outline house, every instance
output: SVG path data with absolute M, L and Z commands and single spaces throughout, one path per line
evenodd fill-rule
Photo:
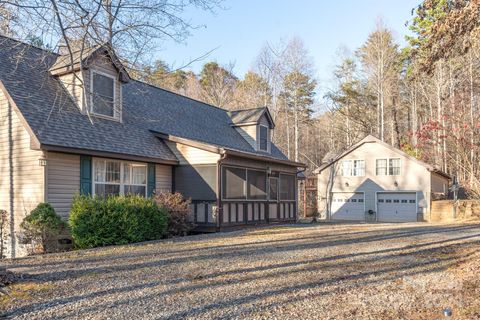
M 10 234 L 17 234 L 22 218 L 41 202 L 49 202 L 62 217 L 67 219 L 73 196 L 77 193 L 102 196 L 109 195 L 136 194 L 151 196 L 155 193 L 170 191 L 179 192 L 192 200 L 190 217 L 200 230 L 216 231 L 231 227 L 282 221 L 295 221 L 297 214 L 297 195 L 296 188 L 297 172 L 304 164 L 291 161 L 270 141 L 275 125 L 268 109 L 263 107 L 231 112 L 132 79 L 109 46 L 100 46 L 65 56 L 40 49 L 0 36 L 0 209 L 6 209 L 10 216 Z M 12 255 L 22 255 L 22 248 L 15 235 L 7 246 Z
M 318 178 L 318 209 L 321 219 L 334 220 L 400 222 L 429 220 L 432 200 L 436 197 L 447 194 L 448 190 L 450 177 L 443 172 L 370 135 L 324 164 L 314 171 Z

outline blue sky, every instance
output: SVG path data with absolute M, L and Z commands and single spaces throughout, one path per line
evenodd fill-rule
M 234 73 L 241 78 L 251 67 L 262 46 L 268 41 L 276 44 L 280 39 L 298 36 L 303 39 L 313 58 L 318 79 L 322 81 L 330 77 L 336 54 L 341 46 L 354 50 L 362 44 L 373 29 L 379 16 L 394 31 L 398 43 L 403 44 L 406 31 L 405 22 L 411 18 L 411 9 L 420 3 L 420 0 L 345 0 L 341 1 L 287 0 L 268 1 L 254 0 L 227 0 L 222 5 L 226 10 L 218 9 L 216 14 L 194 10 L 185 11 L 184 17 L 191 20 L 193 24 L 206 26 L 192 31 L 192 35 L 182 45 L 170 41 L 165 43 L 163 50 L 157 53 L 158 57 L 177 67 L 200 56 L 213 49 L 218 48 L 204 60 L 193 64 L 190 68 L 198 72 L 205 61 L 216 61 L 222 64 L 235 63 Z

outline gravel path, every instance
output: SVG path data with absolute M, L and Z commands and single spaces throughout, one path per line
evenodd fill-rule
M 7 269 L 24 275 L 24 279 L 12 287 L 10 296 L 0 298 L 0 317 L 26 319 L 293 319 L 444 319 L 442 312 L 447 306 L 453 309 L 453 319 L 480 319 L 480 224 L 330 224 L 279 226 L 217 234 L 193 236 L 172 241 L 162 241 L 32 257 L 9 262 Z

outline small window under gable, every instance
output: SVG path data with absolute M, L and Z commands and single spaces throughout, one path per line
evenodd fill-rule
M 51 74 L 58 77 L 65 88 L 70 94 L 80 110 L 84 114 L 89 114 L 100 117 L 113 120 L 121 121 L 122 117 L 122 84 L 129 82 L 130 78 L 126 70 L 110 45 L 106 44 L 98 46 L 87 47 L 74 51 L 70 54 L 59 55 L 57 59 L 50 69 Z
M 269 129 L 267 126 L 263 125 L 259 125 L 259 148 L 261 151 L 265 151 L 268 152 L 269 150 Z
M 115 109 L 115 99 L 118 94 L 116 91 L 116 80 L 113 76 L 105 74 L 100 73 L 92 70 L 91 77 L 91 103 L 90 112 L 95 115 L 106 116 L 106 117 L 117 118 L 118 113 Z
M 231 124 L 252 147 L 256 151 L 271 153 L 271 133 L 275 126 L 273 120 L 267 107 L 259 107 L 261 108 L 246 109 L 230 111 L 229 113 L 231 120 Z

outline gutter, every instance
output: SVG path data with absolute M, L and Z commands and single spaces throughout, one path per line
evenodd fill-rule
M 227 154 L 226 153 L 222 153 L 220 157 L 217 161 L 217 202 L 216 200 L 217 205 L 218 219 L 217 227 L 217 231 L 220 231 L 221 225 L 223 221 L 223 207 L 221 197 L 222 188 L 221 187 L 221 167 L 222 161 L 226 159 L 227 158 Z
M 305 166 L 302 170 L 298 170 L 296 174 L 297 175 L 297 179 L 300 180 L 306 180 L 306 177 L 302 179 L 300 179 L 298 178 L 298 174 L 305 172 L 307 168 Z
M 253 154 L 246 152 L 239 151 L 213 145 L 189 139 L 171 135 L 151 130 L 149 131 L 157 137 L 165 140 L 183 144 L 189 146 L 197 148 L 206 151 L 219 154 L 224 154 L 257 160 L 264 161 L 298 167 L 302 168 L 306 168 L 306 164 L 287 160 L 283 160 L 261 155 Z
M 41 144 L 38 149 L 41 150 L 73 154 L 94 156 L 98 157 L 111 158 L 125 160 L 145 162 L 150 162 L 159 164 L 176 165 L 180 164 L 178 160 L 166 160 L 157 158 L 145 157 L 133 155 L 119 153 L 99 151 L 77 148 L 65 147 Z
M 306 169 L 306 165 L 303 163 L 286 160 L 277 159 L 266 156 L 256 155 L 252 154 L 229 149 L 222 149 L 225 153 L 229 155 L 258 160 L 265 161 L 293 166 L 304 168 Z

